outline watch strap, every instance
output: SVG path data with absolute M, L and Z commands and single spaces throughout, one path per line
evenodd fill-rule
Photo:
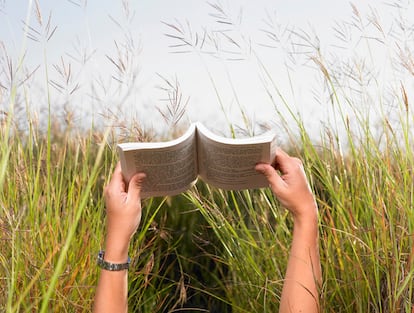
M 112 263 L 105 260 L 104 259 L 105 253 L 102 249 L 98 254 L 97 263 L 99 267 L 105 270 L 112 271 L 117 271 L 128 270 L 129 268 L 130 263 L 130 259 L 128 256 L 128 259 L 126 263 Z

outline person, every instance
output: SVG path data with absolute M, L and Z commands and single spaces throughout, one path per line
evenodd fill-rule
M 302 163 L 299 159 L 290 156 L 282 150 L 278 148 L 273 165 L 261 163 L 256 165 L 256 170 L 265 176 L 273 193 L 284 207 L 289 210 L 293 217 L 294 222 L 292 240 L 280 303 L 279 313 L 307 312 L 308 313 L 319 312 L 319 289 L 322 279 L 318 241 L 318 214 L 316 202 L 307 180 Z M 143 173 L 135 174 L 128 185 L 123 180 L 120 164 L 118 163 L 111 179 L 104 192 L 107 215 L 107 230 L 105 248 L 105 253 L 100 256 L 104 266 L 127 264 L 129 243 L 139 225 L 141 217 L 141 207 L 140 190 L 145 177 Z M 93 312 L 97 313 L 114 312 L 127 312 L 128 308 L 127 271 L 117 267 L 116 270 L 102 270 L 99 278 L 94 301 Z

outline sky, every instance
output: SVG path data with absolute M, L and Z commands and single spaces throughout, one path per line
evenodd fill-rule
M 46 0 L 42 1 L 0 0 L 0 43 L 16 65 L 23 54 L 25 70 L 37 69 L 31 79 L 30 106 L 45 104 L 49 100 L 58 111 L 70 104 L 79 115 L 100 119 L 104 110 L 138 120 L 149 127 L 157 128 L 163 122 L 159 110 L 166 113 L 168 98 L 174 98 L 171 87 L 178 87 L 182 105 L 186 103 L 184 121 L 200 121 L 214 128 L 221 128 L 229 121 L 243 126 L 243 111 L 253 123 L 271 124 L 279 118 L 276 111 L 289 115 L 284 103 L 304 115 L 309 126 L 317 129 L 331 115 L 323 77 L 309 57 L 318 53 L 317 49 L 333 60 L 358 53 L 365 54 L 376 65 L 384 63 L 384 49 L 367 49 L 358 41 L 350 40 L 348 46 L 338 48 L 338 29 L 355 21 L 355 13 L 350 1 L 310 0 L 240 0 L 236 1 L 166 0 L 119 1 L 113 0 Z M 401 10 L 387 1 L 362 0 L 355 4 L 362 17 L 375 11 L 389 30 L 394 17 L 400 18 Z M 408 17 L 413 8 L 411 1 L 397 1 L 404 9 L 403 14 Z M 192 47 L 179 45 L 180 29 L 187 42 L 192 42 Z M 268 37 L 269 32 L 279 36 L 277 41 Z M 69 67 L 71 75 L 68 80 L 61 72 L 68 72 Z M 124 65 L 128 70 L 121 73 L 117 70 Z M 4 71 L 1 85 L 6 86 Z M 309 42 L 315 44 L 314 48 L 308 47 Z M 46 78 L 53 83 L 45 84 Z M 51 39 L 44 39 L 53 33 Z

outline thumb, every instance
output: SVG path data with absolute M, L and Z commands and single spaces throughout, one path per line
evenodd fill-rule
M 269 164 L 264 163 L 260 163 L 256 165 L 255 169 L 266 177 L 269 183 L 272 190 L 277 190 L 285 186 L 285 182 L 283 180 L 279 175 L 274 167 Z
M 128 190 L 128 194 L 127 196 L 128 200 L 132 201 L 133 202 L 140 201 L 140 195 L 144 179 L 145 179 L 146 175 L 143 173 L 139 173 L 134 175 L 131 179 L 129 183 Z

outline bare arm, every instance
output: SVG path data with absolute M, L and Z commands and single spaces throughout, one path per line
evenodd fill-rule
M 301 312 L 314 313 L 319 312 L 319 288 L 322 280 L 322 276 L 320 264 L 318 240 L 318 219 L 317 206 L 313 195 L 311 191 L 304 172 L 302 163 L 299 159 L 291 157 L 282 150 L 277 150 L 275 159 L 274 166 L 267 164 L 257 164 L 256 169 L 267 177 L 272 190 L 283 206 L 287 208 L 293 216 L 294 225 L 292 242 L 282 294 L 279 313 L 290 313 Z
M 104 260 L 113 263 L 125 263 L 128 258 L 128 253 L 129 243 L 140 222 L 141 216 L 141 202 L 140 195 L 141 185 L 145 175 L 141 173 L 134 176 L 127 187 L 122 176 L 120 164 L 118 162 L 110 182 L 104 191 L 107 217 L 107 230 Z M 128 290 L 127 270 L 115 271 L 109 271 L 102 269 L 99 280 L 95 296 L 93 312 L 97 313 L 114 312 L 127 312 L 128 308 L 127 300 Z

